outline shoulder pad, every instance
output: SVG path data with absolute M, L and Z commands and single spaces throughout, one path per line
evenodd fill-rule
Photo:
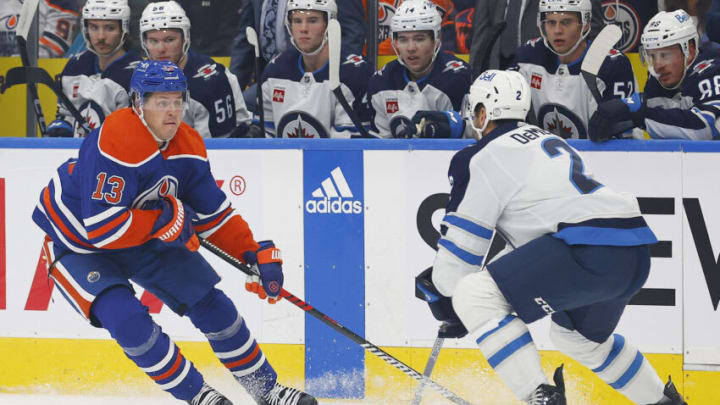
M 100 129 L 100 133 L 98 137 L 98 148 L 101 154 L 118 163 L 129 166 L 139 166 L 159 152 L 157 144 L 145 126 L 131 108 L 123 108 L 112 113 L 106 118 Z
M 176 134 L 170 142 L 167 149 L 162 154 L 167 157 L 183 155 L 189 157 L 194 157 L 202 159 L 207 159 L 207 153 L 203 139 L 199 133 L 191 127 L 182 121 L 181 124 Z

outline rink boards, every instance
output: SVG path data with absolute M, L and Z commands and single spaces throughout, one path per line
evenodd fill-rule
M 207 142 L 214 177 L 254 231 L 257 240 L 272 239 L 283 249 L 286 288 L 351 330 L 421 370 L 438 327 L 424 303 L 414 298 L 413 277 L 432 264 L 438 227 L 448 194 L 447 168 L 452 155 L 469 141 L 211 140 Z M 648 282 L 627 310 L 617 330 L 645 352 L 662 375 L 671 374 L 694 404 L 720 401 L 716 388 L 720 380 L 720 328 L 720 269 L 718 265 L 720 200 L 715 174 L 720 172 L 720 144 L 710 143 L 619 141 L 600 146 L 581 141 L 572 144 L 584 152 L 586 164 L 599 182 L 636 195 L 647 220 L 661 242 L 652 248 L 652 270 Z M 40 191 L 60 163 L 76 153 L 79 140 L 1 139 L 0 146 L 0 357 L 10 366 L 0 368 L 0 389 L 75 389 L 90 380 L 110 384 L 125 379 L 150 386 L 111 343 L 106 332 L 89 327 L 48 283 L 39 262 L 42 233 L 29 219 Z M 206 253 L 224 280 L 219 285 L 235 302 L 283 378 L 304 383 L 313 392 L 324 397 L 389 397 L 409 401 L 414 387 L 409 379 L 289 303 L 270 306 L 244 293 L 242 274 Z M 458 393 L 476 397 L 492 391 L 489 398 L 506 404 L 510 395 L 494 376 L 469 337 L 446 342 L 435 376 Z M 588 372 L 555 351 L 547 336 L 547 320 L 531 325 L 532 334 L 543 355 L 547 371 L 560 362 L 567 362 L 571 395 L 592 403 L 622 403 L 621 399 Z M 166 332 L 196 356 L 187 355 L 214 370 L 217 365 L 200 335 L 186 319 L 179 318 L 138 287 L 137 292 Z M 58 371 L 51 379 L 44 370 L 52 360 Z

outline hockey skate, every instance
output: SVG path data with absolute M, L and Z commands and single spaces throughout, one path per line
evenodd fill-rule
M 546 384 L 539 385 L 533 393 L 528 401 L 528 405 L 566 405 L 565 390 L 563 375 L 562 373 L 563 369 L 563 365 L 559 366 L 554 373 L 553 379 L 555 383 L 555 386 Z
M 257 399 L 258 405 L 317 405 L 318 403 L 314 397 L 304 392 L 294 388 L 284 386 L 276 382 L 273 388 L 261 398 Z
M 663 393 L 665 398 L 655 404 L 649 404 L 652 405 L 687 405 L 682 396 L 679 394 L 670 377 L 669 378 L 667 383 L 665 386 Z
M 200 392 L 191 400 L 187 402 L 191 405 L 233 405 L 227 398 L 211 387 L 204 382 Z

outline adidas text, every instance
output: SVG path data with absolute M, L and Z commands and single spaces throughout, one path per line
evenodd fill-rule
M 312 199 L 307 201 L 305 205 L 306 210 L 308 213 L 331 214 L 358 214 L 362 213 L 362 205 L 361 201 L 355 200 L 344 200 L 340 197 L 334 198 L 326 198 L 319 199 Z

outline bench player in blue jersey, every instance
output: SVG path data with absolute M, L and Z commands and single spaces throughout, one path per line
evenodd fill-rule
M 593 140 L 600 141 L 619 136 L 612 131 L 614 122 L 632 120 L 635 127 L 645 129 L 651 138 L 669 138 L 695 140 L 707 140 L 720 139 L 720 62 L 713 54 L 699 53 L 699 37 L 695 21 L 682 9 L 671 12 L 659 12 L 645 26 L 641 39 L 641 53 L 650 73 L 643 94 L 637 93 L 626 99 L 608 101 L 601 104 L 590 122 L 590 135 Z
M 129 32 L 130 8 L 126 0 L 88 0 L 83 7 L 81 24 L 83 36 L 87 45 L 87 50 L 69 59 L 58 80 L 64 93 L 85 119 L 91 129 L 99 128 L 106 116 L 118 109 L 129 106 L 129 91 L 130 79 L 136 65 L 142 59 L 139 54 L 130 49 Z M 64 105 L 58 103 L 56 119 L 48 125 L 48 136 L 55 137 L 85 136 L 81 128 Z
M 231 405 L 230 401 L 205 383 L 203 377 L 148 314 L 148 310 L 135 296 L 129 279 L 153 293 L 178 315 L 185 316 L 205 335 L 218 358 L 259 405 L 316 405 L 316 400 L 304 392 L 277 384 L 277 375 L 230 299 L 215 286 L 221 278 L 197 251 L 199 245 L 196 233 L 249 265 L 257 265 L 261 277 L 248 279 L 247 288 L 272 302 L 279 300 L 284 278 L 280 253 L 271 241 L 256 242 L 248 225 L 235 211 L 213 178 L 202 137 L 181 120 L 187 101 L 187 81 L 181 70 L 170 61 L 142 61 L 131 78 L 130 93 L 132 107 L 119 110 L 109 115 L 101 127 L 85 138 L 77 157 L 62 164 L 42 192 L 32 218 L 47 234 L 44 250 L 49 266 L 49 275 L 70 304 L 92 325 L 106 329 L 130 359 L 165 391 L 193 405 Z
M 443 320 L 459 317 L 489 363 L 519 399 L 534 405 L 566 405 L 562 367 L 555 372 L 555 385 L 549 384 L 541 367 L 539 354 L 526 325 L 548 315 L 552 316 L 550 337 L 558 349 L 592 370 L 604 381 L 634 402 L 642 405 L 651 404 L 680 405 L 684 403 L 671 381 L 665 386 L 645 357 L 622 336 L 613 332 L 629 300 L 645 284 L 650 268 L 649 245 L 658 241 L 641 215 L 635 197 L 614 191 L 585 173 L 582 157 L 560 137 L 523 122 L 530 108 L 530 87 L 519 72 L 490 70 L 481 74 L 470 89 L 468 107 L 478 142 L 459 151 L 451 160 L 449 172 L 451 191 L 433 268 L 418 275 L 417 286 L 424 294 L 437 318 Z M 509 245 L 498 258 L 481 268 L 494 232 L 502 236 Z
M 190 20 L 180 5 L 174 1 L 150 2 L 143 11 L 140 21 L 140 35 L 143 48 L 150 60 L 170 60 L 180 67 L 188 80 L 189 94 L 188 107 L 183 116 L 183 121 L 196 130 L 205 138 L 216 137 L 243 137 L 247 135 L 252 116 L 246 107 L 237 78 L 221 64 L 215 62 L 208 56 L 190 50 Z

